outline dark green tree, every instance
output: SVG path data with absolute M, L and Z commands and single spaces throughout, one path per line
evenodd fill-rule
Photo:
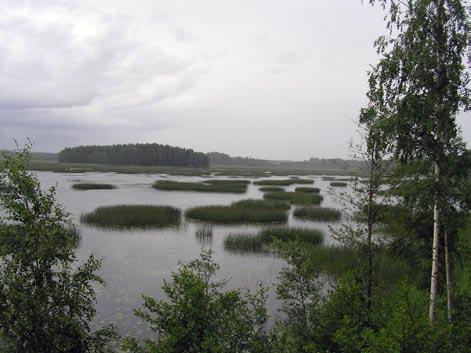
M 74 251 L 78 240 L 78 235 L 72 224 L 68 213 L 56 202 L 54 186 L 44 193 L 37 178 L 24 169 L 30 157 L 28 146 L 14 155 L 4 155 L 0 171 L 0 182 L 7 186 L 5 191 L 0 194 L 0 204 L 3 210 L 0 220 L 0 351 L 8 353 L 85 353 L 110 352 L 109 343 L 115 335 L 111 326 L 95 331 L 91 331 L 90 322 L 95 314 L 94 304 L 95 298 L 94 284 L 104 284 L 97 273 L 101 261 L 92 256 L 83 264 L 77 265 Z

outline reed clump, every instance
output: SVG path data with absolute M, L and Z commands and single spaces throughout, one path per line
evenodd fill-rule
M 314 187 L 297 187 L 296 189 L 295 187 L 295 192 L 313 193 L 320 193 L 320 188 Z
M 288 186 L 296 184 L 312 184 L 315 182 L 311 179 L 304 179 L 297 178 L 293 179 L 284 179 L 276 180 L 270 179 L 258 180 L 254 182 L 254 185 L 271 186 Z
M 231 206 L 234 207 L 254 209 L 270 209 L 289 210 L 291 206 L 285 201 L 280 200 L 260 199 L 247 199 L 232 203 Z
M 212 225 L 206 224 L 204 224 L 196 229 L 195 236 L 198 241 L 203 244 L 206 244 L 211 243 L 213 236 L 213 229 Z
M 174 226 L 180 225 L 181 213 L 179 209 L 169 206 L 139 205 L 118 205 L 116 206 L 109 206 L 99 207 L 93 211 L 85 214 L 81 216 L 82 222 L 98 226 L 114 228 L 156 228 Z
M 281 187 L 273 186 L 266 186 L 264 187 L 260 187 L 259 190 L 263 192 L 281 192 L 285 191 L 285 189 Z
M 101 183 L 75 183 L 71 185 L 74 190 L 77 190 L 84 191 L 89 190 L 108 190 L 117 188 L 115 186 L 111 184 Z
M 323 196 L 319 194 L 315 193 L 311 194 L 302 192 L 271 192 L 263 194 L 264 199 L 284 200 L 292 204 L 301 205 L 319 205 L 323 200 Z
M 346 182 L 334 181 L 330 183 L 330 186 L 335 187 L 346 187 L 349 185 Z
M 258 208 L 243 206 L 232 205 L 230 206 L 205 206 L 192 208 L 186 211 L 186 217 L 192 219 L 207 222 L 223 224 L 266 223 L 279 223 L 286 222 L 288 218 L 286 211 L 282 209 L 277 209 L 272 207 L 268 208 Z
M 331 222 L 333 221 L 337 221 L 341 219 L 341 211 L 333 208 L 321 207 L 301 207 L 295 209 L 293 215 L 297 218 L 312 220 L 317 221 L 327 221 Z
M 247 190 L 247 183 L 242 183 L 238 180 L 230 180 L 222 182 L 221 180 L 217 181 L 216 180 L 200 182 L 180 182 L 168 180 L 159 180 L 154 183 L 153 188 L 158 190 L 171 191 L 183 191 L 206 192 L 233 193 L 245 193 Z

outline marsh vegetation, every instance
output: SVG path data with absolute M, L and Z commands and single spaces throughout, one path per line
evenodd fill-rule
M 314 187 L 296 187 L 295 190 L 295 192 L 314 193 L 320 193 L 320 188 Z
M 200 182 L 185 182 L 166 180 L 159 180 L 154 183 L 153 188 L 158 190 L 169 191 L 182 191 L 205 192 L 232 193 L 245 193 L 247 190 L 247 184 L 245 181 L 235 180 L 211 180 Z
M 301 192 L 271 192 L 263 194 L 264 199 L 281 200 L 285 200 L 291 204 L 302 205 L 319 205 L 323 200 L 323 196 L 316 193 L 312 194 Z
M 330 186 L 335 187 L 346 187 L 349 185 L 345 182 L 337 181 L 332 181 L 334 182 L 330 182 Z
M 296 184 L 313 184 L 315 180 L 309 179 L 293 178 L 295 179 L 282 179 L 278 180 L 274 179 L 270 179 L 258 180 L 254 182 L 254 185 L 269 186 L 288 186 Z
M 115 186 L 111 184 L 101 183 L 76 183 L 71 185 L 74 190 L 79 190 L 83 191 L 90 190 L 108 190 L 113 189 L 116 187 Z
M 282 187 L 272 186 L 264 186 L 259 188 L 259 191 L 264 192 L 282 192 L 286 190 Z
M 294 217 L 298 218 L 311 220 L 318 221 L 327 221 L 331 222 L 333 221 L 337 221 L 341 219 L 341 211 L 333 208 L 321 207 L 297 207 L 293 213 Z

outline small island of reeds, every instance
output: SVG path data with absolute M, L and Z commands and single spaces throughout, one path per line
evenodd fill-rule
M 271 227 L 262 230 L 258 233 L 253 234 L 249 233 L 230 233 L 224 240 L 224 248 L 229 251 L 238 252 L 266 252 L 272 250 L 272 243 L 276 240 L 284 242 L 295 241 L 303 242 L 314 245 L 321 244 L 324 238 L 322 230 L 303 228 L 275 227 Z
M 75 183 L 71 185 L 74 190 L 77 190 L 84 191 L 89 190 L 108 190 L 113 189 L 116 187 L 115 186 L 111 184 L 99 183 Z
M 333 208 L 319 207 L 300 207 L 295 209 L 293 215 L 297 218 L 312 220 L 319 221 L 337 221 L 341 219 L 341 212 L 338 210 Z
M 266 192 L 281 192 L 285 191 L 285 189 L 281 187 L 273 186 L 264 186 L 266 187 L 261 187 L 260 186 L 259 191 Z
M 320 193 L 320 188 L 314 187 L 297 187 L 296 189 L 295 187 L 295 192 L 313 193 Z
M 192 219 L 200 221 L 223 224 L 254 223 L 279 223 L 286 222 L 288 217 L 286 211 L 290 206 L 285 202 L 274 200 L 243 200 L 234 203 L 229 206 L 204 206 L 192 208 L 186 211 L 186 217 Z
M 319 205 L 323 200 L 323 196 L 317 193 L 311 193 L 311 194 L 303 192 L 271 192 L 263 194 L 264 199 L 284 200 L 292 204 L 303 205 Z
M 176 208 L 168 206 L 140 205 L 118 205 L 116 206 L 108 206 L 100 207 L 89 213 L 84 214 L 80 217 L 82 222 L 102 227 L 119 228 L 155 228 L 175 226 L 180 225 L 181 211 Z
M 282 179 L 278 180 L 274 179 L 270 179 L 258 180 L 254 182 L 254 185 L 271 186 L 288 186 L 296 184 L 313 184 L 315 180 L 309 179 L 304 179 L 296 178 L 294 179 Z
M 345 182 L 338 181 L 334 181 L 330 183 L 330 186 L 335 187 L 346 187 L 349 185 Z
M 244 180 L 226 179 L 228 180 L 218 179 L 214 179 L 212 180 L 207 180 L 200 182 L 182 182 L 167 180 L 159 180 L 154 183 L 153 188 L 158 190 L 171 191 L 183 191 L 206 192 L 233 193 L 245 193 L 247 190 L 247 186 L 251 181 Z

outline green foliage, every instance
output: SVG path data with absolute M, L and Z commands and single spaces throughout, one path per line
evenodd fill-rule
M 254 209 L 270 209 L 289 210 L 290 206 L 287 202 L 279 200 L 259 199 L 247 199 L 245 200 L 238 201 L 231 204 L 234 207 Z
M 226 182 L 219 181 L 215 182 L 216 180 L 211 181 L 197 182 L 179 182 L 167 180 L 159 180 L 154 183 L 153 187 L 158 190 L 171 191 L 184 191 L 207 192 L 234 193 L 245 193 L 247 190 L 247 184 L 238 182 L 235 180 L 229 180 Z
M 8 186 L 7 190 L 0 195 L 0 203 L 5 213 L 0 220 L 0 349 L 6 353 L 71 353 L 108 352 L 110 340 L 116 335 L 110 326 L 91 332 L 90 323 L 95 314 L 95 286 L 104 283 L 97 273 L 101 266 L 101 261 L 92 255 L 82 264 L 77 264 L 74 251 L 77 241 L 77 234 L 74 230 L 68 213 L 55 201 L 55 187 L 43 192 L 37 177 L 25 171 L 25 166 L 30 157 L 28 145 L 24 150 L 12 155 L 4 155 L 0 172 L 0 181 Z
M 314 182 L 313 180 L 309 179 L 304 179 L 296 178 L 294 179 L 286 179 L 278 180 L 270 179 L 258 180 L 254 182 L 254 185 L 275 186 L 287 186 L 297 184 L 313 184 Z
M 236 252 L 266 252 L 272 250 L 274 241 L 285 242 L 299 241 L 304 243 L 317 245 L 322 243 L 324 236 L 322 231 L 314 229 L 302 228 L 276 227 L 272 227 L 261 230 L 258 234 L 230 233 L 224 240 L 224 248 L 229 251 Z
M 191 208 L 186 211 L 186 217 L 189 218 L 201 221 L 224 224 L 247 223 L 282 223 L 287 221 L 288 217 L 285 210 L 269 207 L 259 208 L 247 207 L 246 205 L 239 207 L 235 205 L 229 206 L 204 206 Z
M 320 204 L 323 200 L 323 196 L 319 194 L 310 194 L 302 192 L 271 192 L 263 194 L 264 199 L 285 200 L 292 204 L 301 205 L 316 205 Z
M 273 186 L 264 186 L 266 187 L 261 187 L 258 189 L 262 192 L 281 192 L 285 191 L 285 189 L 281 187 Z
M 297 187 L 296 189 L 295 187 L 295 192 L 315 193 L 320 193 L 320 188 L 312 187 Z
M 133 165 L 152 166 L 156 165 L 171 166 L 193 167 L 198 168 L 207 168 L 210 164 L 206 154 L 188 149 L 157 144 L 152 144 L 134 144 L 103 146 L 82 146 L 66 148 L 59 153 L 58 158 L 59 162 L 74 163 L 95 163 L 117 165 Z
M 90 183 L 76 183 L 72 185 L 72 188 L 75 190 L 89 190 L 106 189 L 104 190 L 114 189 L 115 187 L 114 185 L 110 184 Z
M 127 352 L 138 353 L 203 353 L 218 352 L 222 353 L 243 352 L 267 352 L 268 340 L 265 331 L 267 316 L 265 306 L 266 292 L 263 288 L 257 293 L 244 296 L 237 290 L 223 291 L 224 282 L 216 282 L 212 279 L 219 266 L 211 260 L 211 252 L 202 252 L 200 258 L 187 264 L 183 264 L 177 272 L 172 273 L 172 281 L 164 281 L 163 290 L 169 300 L 158 300 L 148 296 L 144 296 L 144 307 L 135 311 L 137 316 L 148 322 L 152 330 L 158 334 L 156 340 L 148 339 L 142 344 L 131 338 L 126 339 L 123 347 Z
M 160 227 L 179 226 L 181 218 L 181 213 L 179 209 L 173 207 L 167 206 L 141 205 L 118 205 L 116 206 L 109 206 L 99 207 L 93 211 L 82 215 L 81 218 L 82 222 L 92 224 L 97 226 L 115 228 L 145 228 Z
M 293 216 L 297 218 L 313 220 L 318 221 L 337 221 L 341 219 L 341 212 L 338 210 L 333 208 L 315 207 L 299 207 L 294 210 Z
M 346 187 L 349 185 L 345 182 L 335 181 L 331 182 L 330 181 L 330 186 L 335 187 Z

